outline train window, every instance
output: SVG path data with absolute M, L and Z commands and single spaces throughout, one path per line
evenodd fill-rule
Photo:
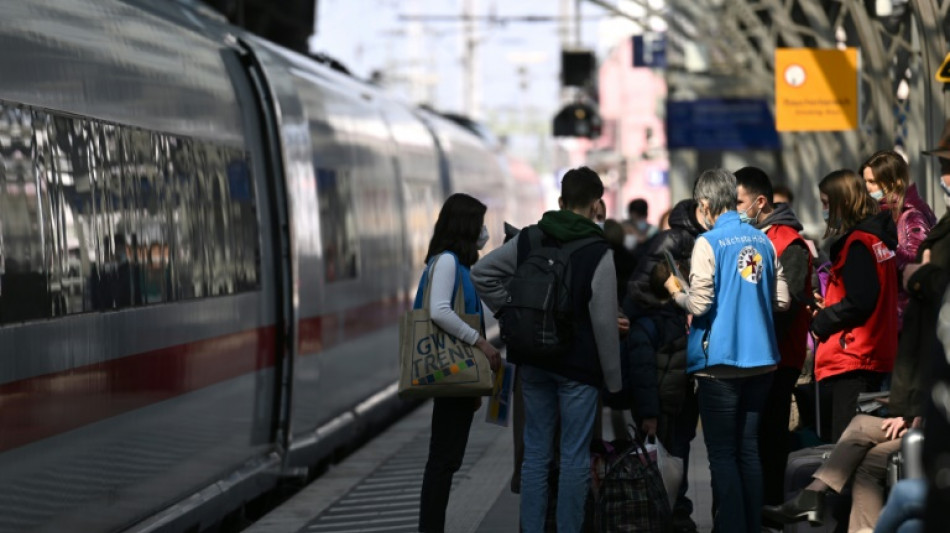
M 332 169 L 318 168 L 316 177 L 324 260 L 326 281 L 331 282 L 357 278 L 358 272 L 358 244 L 356 240 L 356 220 L 352 205 L 353 190 L 351 177 Z
M 110 310 L 254 290 L 259 287 L 259 240 L 257 214 L 247 152 L 204 142 L 86 119 L 69 117 L 0 102 L 0 324 L 92 311 Z

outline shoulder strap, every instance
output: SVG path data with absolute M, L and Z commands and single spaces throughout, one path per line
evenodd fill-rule
M 521 265 L 533 249 L 540 247 L 542 245 L 541 240 L 544 233 L 535 225 L 530 225 L 521 230 L 515 238 L 517 238 L 517 266 Z

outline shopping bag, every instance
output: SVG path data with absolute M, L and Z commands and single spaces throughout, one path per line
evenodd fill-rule
M 508 428 L 512 403 L 512 395 L 515 369 L 515 365 L 511 363 L 505 362 L 494 376 L 494 384 L 486 413 L 486 422 L 496 424 Z
M 672 513 L 666 489 L 657 464 L 639 438 L 634 438 L 631 445 L 621 453 L 612 456 L 600 481 L 596 496 L 595 522 L 596 530 L 601 533 L 653 532 L 657 533 L 670 531 L 672 524 Z
M 652 442 L 648 441 L 645 445 L 647 451 L 655 461 L 662 478 L 669 502 L 675 502 L 682 481 L 683 471 L 683 459 L 671 455 L 665 448 L 659 440 L 654 437 Z
M 406 311 L 400 323 L 400 374 L 398 393 L 401 398 L 462 397 L 490 396 L 493 388 L 492 374 L 487 357 L 481 350 L 445 332 L 430 320 L 430 293 L 431 283 L 427 283 L 424 292 L 422 308 Z M 461 280 L 457 274 L 454 312 L 467 324 L 477 330 L 481 331 L 481 319 L 478 314 L 465 314 L 464 297 Z

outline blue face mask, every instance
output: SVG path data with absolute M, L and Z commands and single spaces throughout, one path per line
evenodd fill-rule
M 829 210 L 827 209 L 823 209 L 822 212 L 822 216 L 824 221 L 827 223 L 829 220 L 830 215 L 829 214 Z
M 753 206 L 751 206 L 745 210 L 738 213 L 739 218 L 742 223 L 750 224 L 754 222 L 758 215 L 755 217 L 748 215 L 748 211 Z
M 870 196 L 875 200 L 879 201 L 884 198 L 884 192 L 883 190 L 880 190 L 872 192 L 871 191 Z

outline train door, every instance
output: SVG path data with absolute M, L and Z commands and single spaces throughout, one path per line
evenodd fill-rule
M 287 198 L 283 179 L 284 173 L 277 119 L 271 91 L 260 64 L 250 49 L 242 44 L 242 51 L 235 50 L 224 58 L 232 76 L 242 108 L 246 132 L 257 179 L 261 236 L 261 261 L 262 279 L 267 280 L 263 288 L 264 304 L 273 308 L 275 334 L 274 339 L 276 355 L 273 375 L 258 374 L 255 398 L 255 440 L 267 440 L 276 442 L 280 450 L 285 450 L 287 445 L 286 419 L 289 408 L 287 393 L 291 383 L 294 341 L 296 330 L 293 290 L 294 271 Z

